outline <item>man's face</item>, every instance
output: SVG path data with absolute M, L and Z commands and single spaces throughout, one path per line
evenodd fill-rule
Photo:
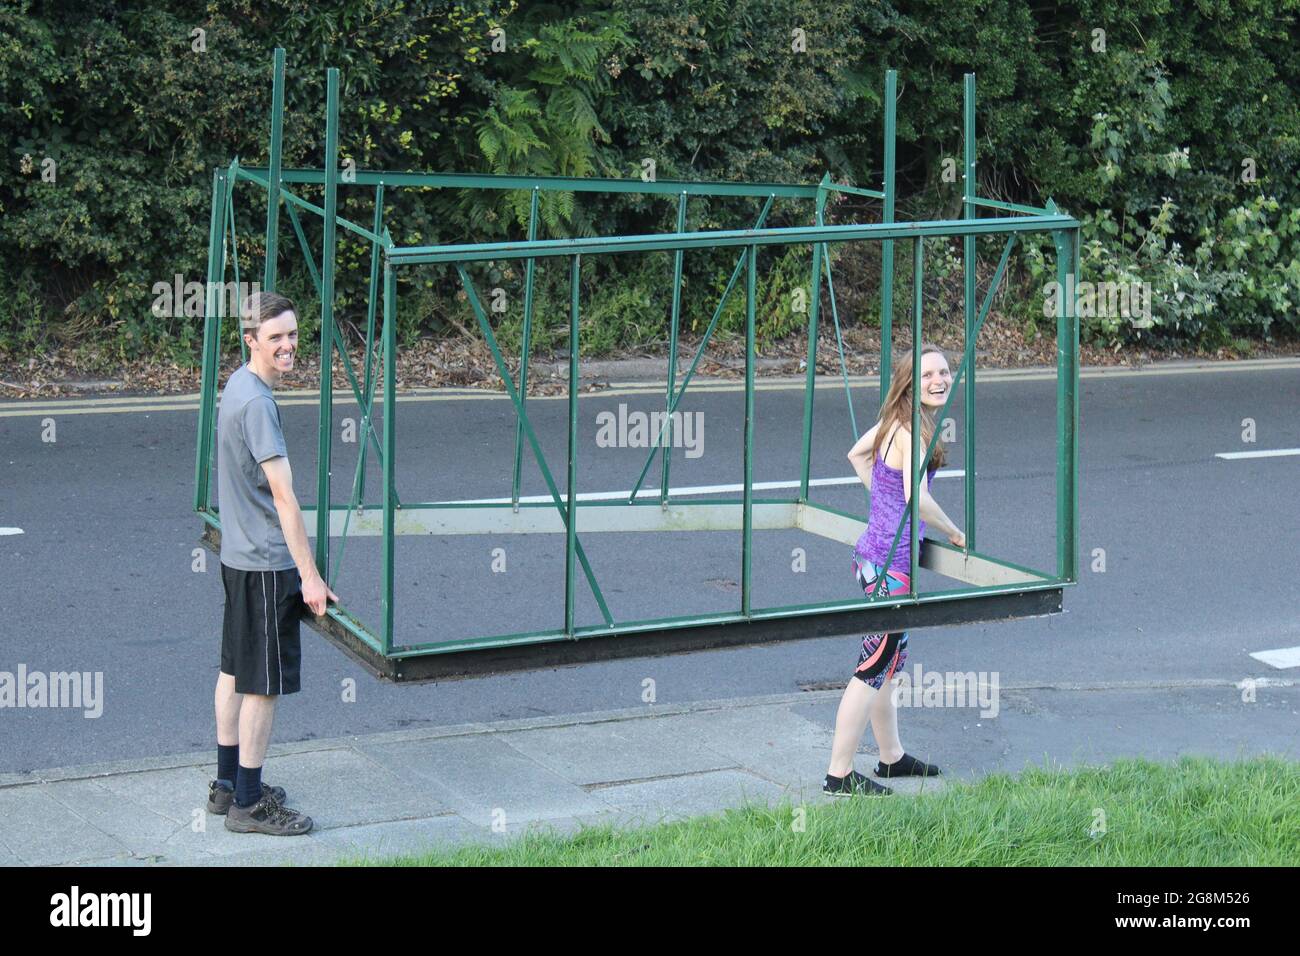
M 250 346 L 250 359 L 256 359 L 263 370 L 274 373 L 278 376 L 292 370 L 298 335 L 296 317 L 292 311 L 286 311 L 271 319 L 263 322 L 257 330 L 257 334 Z

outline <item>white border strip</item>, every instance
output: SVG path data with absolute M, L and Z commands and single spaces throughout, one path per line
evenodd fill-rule
M 1281 449 L 1223 453 L 1216 453 L 1214 457 L 1229 460 L 1292 456 L 1300 455 L 1300 447 L 1290 449 Z
M 1276 649 L 1257 652 L 1252 652 L 1249 656 L 1273 667 L 1279 669 L 1283 669 L 1295 667 L 1300 667 L 1300 645 L 1295 647 Z
M 716 494 L 743 491 L 743 484 L 673 487 L 668 492 L 672 496 Z M 579 501 L 627 499 L 631 494 L 631 488 L 624 491 L 581 493 L 576 496 Z M 751 485 L 754 492 L 800 487 L 801 482 L 797 480 L 786 481 L 756 482 Z M 809 486 L 829 486 L 862 484 L 858 476 L 840 478 L 810 479 Z M 434 502 L 434 504 L 491 504 L 510 503 L 512 498 L 499 498 L 453 500 Z M 549 495 L 520 496 L 519 503 L 552 503 L 553 498 Z M 937 471 L 934 477 L 964 477 L 964 468 Z M 643 488 L 638 493 L 637 497 L 658 497 L 660 490 Z

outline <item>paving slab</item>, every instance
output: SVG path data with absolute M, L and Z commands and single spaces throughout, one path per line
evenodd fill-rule
M 788 704 L 782 707 L 739 707 L 704 711 L 679 718 L 679 733 L 691 735 L 712 750 L 727 756 L 737 765 L 745 768 L 780 786 L 797 798 L 810 789 L 819 792 L 826 772 L 833 731 L 792 712 Z
M 504 825 L 604 811 L 607 806 L 578 786 L 529 758 L 493 733 L 471 737 L 460 737 L 423 742 L 393 743 L 363 748 L 364 754 L 401 777 L 422 781 L 432 792 L 438 794 L 442 804 L 476 825 L 490 828 L 494 821 Z
M 502 735 L 501 739 L 527 757 L 548 768 L 563 778 L 579 785 L 639 780 L 674 774 L 736 768 L 739 762 L 711 748 L 699 739 L 690 720 L 680 716 L 653 717 L 648 713 L 645 718 L 634 718 L 590 724 L 520 731 Z
M 12 853 L 27 865 L 53 865 L 109 858 L 129 854 L 129 848 L 98 829 L 58 801 L 44 788 L 33 786 L 0 789 L 0 819 L 3 823 L 3 840 Z
M 626 814 L 627 818 L 646 825 L 720 811 L 728 807 L 750 804 L 774 805 L 786 795 L 786 789 L 752 773 L 741 770 L 719 770 L 599 788 L 596 792 L 602 799 Z
M 121 791 L 94 780 L 63 781 L 45 788 L 45 792 L 54 800 L 88 824 L 126 847 L 164 843 L 180 830 L 188 826 L 189 821 L 178 820 L 175 814 L 165 815 L 123 795 Z M 115 781 L 120 786 L 142 783 L 138 778 L 133 781 Z

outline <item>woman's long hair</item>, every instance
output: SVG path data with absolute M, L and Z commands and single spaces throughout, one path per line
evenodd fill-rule
M 896 358 L 893 363 L 891 383 L 882 408 L 879 427 L 874 443 L 874 453 L 877 458 L 881 457 L 883 445 L 892 428 L 897 425 L 910 431 L 912 422 L 913 380 L 913 366 L 911 354 L 909 350 Z M 921 432 L 921 452 L 925 451 L 935 431 L 933 412 L 922 402 L 920 410 Z M 942 466 L 946 459 L 944 442 L 940 439 L 936 444 L 929 460 L 931 466 L 937 468 Z M 922 358 L 929 353 L 937 353 L 947 358 L 942 349 L 935 345 L 922 343 Z

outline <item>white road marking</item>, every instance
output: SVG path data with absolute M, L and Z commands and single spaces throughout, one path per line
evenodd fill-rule
M 1223 453 L 1216 453 L 1215 457 L 1229 460 L 1272 457 L 1295 456 L 1300 455 L 1300 447 L 1290 449 L 1281 449 Z
M 1250 653 L 1251 657 L 1279 669 L 1284 669 L 1294 667 L 1300 667 L 1300 646 L 1283 648 Z
M 11 535 L 16 535 L 24 533 L 23 529 L 14 527 L 0 527 L 0 536 Z
M 743 491 L 743 484 L 694 486 L 671 488 L 669 492 L 670 496 L 702 495 Z M 631 496 L 631 489 L 623 491 L 580 493 L 576 496 L 579 501 L 602 500 L 614 500 Z M 799 487 L 801 482 L 797 480 L 788 481 L 756 482 L 751 485 L 754 492 Z M 854 476 L 841 478 L 810 479 L 809 487 L 860 484 L 860 478 Z M 474 499 L 435 502 L 439 504 L 493 504 L 508 503 L 513 499 L 506 498 Z M 550 495 L 520 496 L 520 503 L 549 503 L 553 501 Z M 964 475 L 964 470 L 959 469 L 937 471 L 935 477 L 959 477 Z M 637 497 L 657 497 L 660 493 L 658 488 L 641 488 Z M 566 499 L 562 492 L 561 497 Z

